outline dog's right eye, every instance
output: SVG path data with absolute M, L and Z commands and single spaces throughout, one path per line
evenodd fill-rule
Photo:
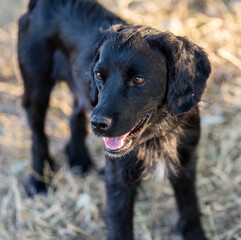
M 95 75 L 96 79 L 101 80 L 103 80 L 102 76 L 100 72 L 96 72 Z
M 136 76 L 135 76 L 133 80 L 133 81 L 136 85 L 141 84 L 146 80 L 142 77 Z

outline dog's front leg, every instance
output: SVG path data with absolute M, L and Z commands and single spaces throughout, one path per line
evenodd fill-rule
M 177 204 L 180 216 L 178 224 L 178 229 L 181 233 L 184 240 L 207 240 L 201 225 L 199 209 L 198 205 L 198 201 L 196 193 L 195 181 L 196 169 L 196 156 L 194 147 L 190 149 L 186 148 L 181 148 L 179 152 L 181 161 L 185 159 L 185 163 L 180 168 L 177 174 L 169 173 L 169 178 L 174 190 Z
M 134 240 L 133 227 L 133 212 L 134 204 L 136 193 L 136 189 L 140 181 L 139 179 L 141 170 L 140 166 L 137 165 L 135 158 L 125 157 L 123 158 L 107 159 L 106 169 L 105 173 L 106 183 L 106 191 L 107 195 L 106 202 L 106 216 L 108 231 L 108 240 Z

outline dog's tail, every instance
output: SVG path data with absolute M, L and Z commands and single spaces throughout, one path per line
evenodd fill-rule
M 29 11 L 32 11 L 35 7 L 38 1 L 39 0 L 30 0 L 28 7 Z

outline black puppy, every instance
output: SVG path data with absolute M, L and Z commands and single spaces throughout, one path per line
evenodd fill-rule
M 180 215 L 179 228 L 185 240 L 206 240 L 201 226 L 195 187 L 196 148 L 200 134 L 199 114 L 197 105 L 200 100 L 211 70 L 207 56 L 202 49 L 185 38 L 177 37 L 170 33 L 156 30 L 149 27 L 128 25 L 117 16 L 109 12 L 96 2 L 80 0 L 31 0 L 28 12 L 21 17 L 19 24 L 19 39 L 18 50 L 20 67 L 24 81 L 25 92 L 23 98 L 23 105 L 26 110 L 32 133 L 33 170 L 41 177 L 45 160 L 54 170 L 54 164 L 49 155 L 46 136 L 44 130 L 44 121 L 51 91 L 57 80 L 62 79 L 67 81 L 75 97 L 75 107 L 71 122 L 71 139 L 67 147 L 67 151 L 70 167 L 80 166 L 84 172 L 92 164 L 84 143 L 86 134 L 85 125 L 85 111 L 94 107 L 91 118 L 92 129 L 96 135 L 104 137 L 106 149 L 106 178 L 107 206 L 106 210 L 109 240 L 133 240 L 133 208 L 137 187 L 143 179 L 160 169 L 159 165 L 164 166 L 174 190 Z M 46 191 L 46 185 L 38 178 L 31 176 L 27 190 L 30 195 Z

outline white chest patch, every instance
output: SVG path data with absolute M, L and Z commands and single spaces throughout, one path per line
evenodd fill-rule
M 160 181 L 164 179 L 166 175 L 166 164 L 165 160 L 161 159 L 158 159 L 156 167 L 153 173 L 153 177 L 152 175 L 153 180 L 158 181 Z

